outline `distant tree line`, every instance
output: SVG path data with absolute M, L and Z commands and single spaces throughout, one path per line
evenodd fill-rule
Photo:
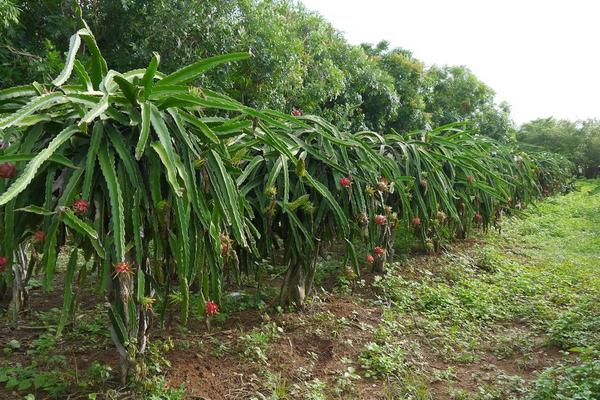
M 219 89 L 251 106 L 290 110 L 295 107 L 307 113 L 319 114 L 343 128 L 408 131 L 455 121 L 471 120 L 480 133 L 498 138 L 506 137 L 512 129 L 507 105 L 494 103 L 494 92 L 465 67 L 427 67 L 405 49 L 389 49 L 388 44 L 353 46 L 326 20 L 294 1 L 282 0 L 80 0 L 85 16 L 112 68 L 121 70 L 146 65 L 154 50 L 163 56 L 161 67 L 168 72 L 199 58 L 235 51 L 250 51 L 254 56 L 250 61 L 222 68 L 206 78 L 206 82 L 218 82 Z M 3 87 L 33 81 L 47 81 L 61 69 L 61 56 L 76 23 L 70 2 L 63 0 L 0 0 L 3 32 L 0 50 L 0 73 Z
M 147 65 L 153 51 L 162 55 L 161 69 L 168 73 L 200 58 L 236 51 L 249 51 L 254 55 L 250 60 L 218 69 L 208 74 L 200 84 L 224 92 L 250 106 L 290 111 L 294 108 L 324 117 L 342 129 L 409 132 L 417 129 L 432 128 L 456 121 L 468 121 L 473 132 L 507 142 L 514 141 L 517 135 L 508 104 L 495 101 L 495 92 L 464 66 L 427 66 L 406 49 L 390 47 L 388 42 L 355 46 L 348 43 L 340 32 L 321 16 L 308 10 L 299 2 L 286 0 L 77 0 L 112 69 L 123 70 Z M 47 82 L 59 72 L 69 35 L 78 27 L 70 0 L 0 0 L 0 88 L 33 81 Z M 598 163 L 592 154 L 583 155 L 587 146 L 579 133 L 573 136 L 573 145 L 563 146 L 546 143 L 548 123 L 533 121 L 518 132 L 518 137 L 541 148 L 562 152 L 591 172 Z M 581 124 L 571 123 L 578 133 L 582 128 L 598 143 L 597 123 L 591 121 Z M 553 120 L 559 127 L 569 122 Z
M 581 175 L 592 178 L 600 175 L 600 121 L 591 119 L 574 122 L 552 118 L 536 119 L 525 124 L 520 129 L 517 137 L 520 142 L 531 146 L 532 149 L 538 148 L 565 155 L 575 163 Z

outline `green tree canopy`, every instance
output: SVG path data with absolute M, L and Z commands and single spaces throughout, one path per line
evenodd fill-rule
M 83 13 L 113 69 L 126 70 L 145 64 L 155 51 L 163 55 L 162 70 L 168 73 L 199 59 L 231 52 L 252 52 L 252 59 L 233 65 L 223 65 L 199 79 L 195 84 L 224 92 L 250 106 L 259 108 L 273 108 L 288 112 L 295 108 L 307 113 L 319 114 L 342 129 L 364 129 L 405 132 L 441 126 L 452 122 L 469 120 L 477 133 L 508 141 L 512 136 L 513 126 L 508 105 L 495 103 L 494 91 L 463 66 L 427 66 L 406 49 L 391 49 L 387 40 L 376 44 L 351 45 L 330 23 L 295 0 L 210 0 L 198 1 L 176 0 L 79 0 Z M 0 7 L 0 64 L 1 88 L 33 81 L 48 83 L 62 68 L 62 54 L 67 51 L 68 38 L 75 29 L 76 17 L 68 0 L 0 0 Z
M 562 119 L 546 118 L 532 121 L 523 125 L 518 132 L 518 140 L 528 145 L 549 151 L 563 154 L 576 164 L 587 176 L 595 176 L 599 174 L 600 160 L 600 121 L 592 119 L 574 122 Z

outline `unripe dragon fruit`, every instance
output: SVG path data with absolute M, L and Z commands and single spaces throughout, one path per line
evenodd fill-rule
M 369 218 L 367 214 L 365 213 L 360 213 L 357 218 L 358 221 L 361 226 L 366 226 L 369 222 Z
M 383 193 L 388 192 L 389 189 L 388 182 L 387 178 L 386 178 L 382 176 L 379 181 L 377 185 L 377 189 L 378 191 Z
M 220 235 L 221 249 L 221 255 L 224 256 L 228 254 L 229 252 L 231 241 L 231 240 L 227 235 L 223 234 Z
M 270 186 L 265 189 L 265 193 L 268 197 L 273 198 L 275 198 L 277 195 L 277 188 L 274 186 Z
M 447 215 L 442 211 L 438 211 L 436 215 L 436 218 L 440 223 L 445 221 L 447 217 Z

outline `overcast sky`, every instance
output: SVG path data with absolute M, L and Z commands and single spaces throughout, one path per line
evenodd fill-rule
M 466 65 L 483 81 L 496 91 L 498 99 L 511 103 L 513 119 L 519 124 L 535 118 L 552 116 L 571 119 L 600 118 L 600 0 L 415 0 L 302 0 L 307 7 L 320 13 L 342 31 L 351 43 L 358 44 L 365 42 L 376 43 L 384 39 L 389 41 L 393 47 L 401 47 L 411 50 L 415 56 L 428 64 Z

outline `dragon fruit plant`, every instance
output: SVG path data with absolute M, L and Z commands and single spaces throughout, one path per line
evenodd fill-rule
M 280 294 L 280 303 L 285 306 L 294 305 L 302 308 L 305 298 L 311 294 L 314 278 L 320 257 L 334 244 L 340 242 L 346 245 L 347 258 L 358 276 L 360 264 L 352 241 L 361 235 L 363 220 L 367 221 L 380 204 L 380 200 L 367 198 L 366 189 L 367 185 L 376 183 L 382 172 L 389 176 L 397 176 L 395 165 L 370 149 L 370 143 L 364 139 L 339 130 L 319 117 L 303 115 L 295 126 L 265 126 L 262 122 L 257 125 L 255 134 L 239 138 L 240 147 L 245 142 L 252 143 L 255 151 L 247 154 L 241 161 L 242 173 L 237 180 L 238 185 L 252 211 L 251 223 L 260 234 L 255 239 L 258 256 L 246 253 L 246 257 L 254 260 L 262 258 L 271 259 L 271 263 L 287 266 Z M 245 260 L 246 265 L 253 263 Z
M 517 198 L 523 205 L 533 201 L 541 192 L 541 180 L 535 173 L 535 163 L 530 156 L 508 145 L 499 143 L 489 138 L 476 137 L 461 124 L 452 124 L 427 131 L 420 131 L 402 135 L 394 133 L 386 134 L 386 146 L 376 143 L 374 149 L 382 151 L 399 165 L 400 175 L 411 177 L 411 182 L 396 183 L 397 191 L 388 195 L 385 202 L 395 209 L 408 230 L 412 230 L 421 241 L 424 248 L 429 247 L 439 248 L 441 242 L 468 236 L 472 225 L 480 225 L 485 229 L 496 220 L 502 210 L 510 209 Z M 557 164 L 548 160 L 551 172 L 547 181 L 562 182 L 570 174 L 568 166 L 562 169 L 550 167 Z
M 52 287 L 59 249 L 72 237 L 71 255 L 66 269 L 63 312 L 58 328 L 59 336 L 74 310 L 73 279 L 82 267 L 77 261 L 80 253 L 94 264 L 89 276 L 96 276 L 110 303 L 108 310 L 111 334 L 120 356 L 122 377 L 128 379 L 136 363 L 143 361 L 153 309 L 164 316 L 169 285 L 166 276 L 175 277 L 182 300 L 180 322 L 185 324 L 188 317 L 190 284 L 197 279 L 204 296 L 217 299 L 221 296 L 221 249 L 220 232 L 227 232 L 239 247 L 248 247 L 249 232 L 245 224 L 243 203 L 231 173 L 233 159 L 221 136 L 251 129 L 255 117 L 274 122 L 275 117 L 261 114 L 217 93 L 187 85 L 209 69 L 224 63 L 245 59 L 249 54 L 237 53 L 205 59 L 167 75 L 158 71 L 160 57 L 155 53 L 147 67 L 121 73 L 108 69 L 91 31 L 82 20 L 83 28 L 71 37 L 64 69 L 51 85 L 34 84 L 0 90 L 0 138 L 8 145 L 0 151 L 0 214 L 2 220 L 0 252 L 5 269 L 16 271 L 5 278 L 15 287 L 12 306 L 15 323 L 27 297 L 25 288 L 32 270 L 43 269 L 45 290 Z M 28 247 L 42 255 L 30 259 L 26 256 Z M 210 117 L 218 114 L 239 116 L 234 119 Z M 89 54 L 81 55 L 82 43 Z

